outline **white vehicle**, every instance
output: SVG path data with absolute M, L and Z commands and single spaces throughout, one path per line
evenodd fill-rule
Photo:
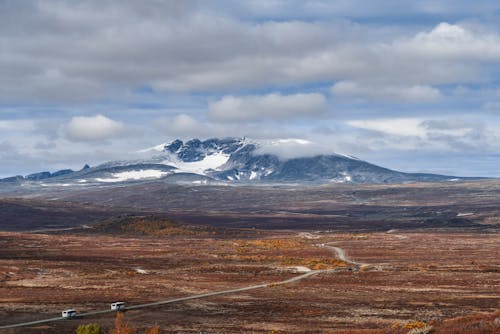
M 122 311 L 125 309 L 125 302 L 115 302 L 111 304 L 111 310 Z
M 65 318 L 72 318 L 76 317 L 77 311 L 73 309 L 70 309 L 62 311 L 62 317 Z

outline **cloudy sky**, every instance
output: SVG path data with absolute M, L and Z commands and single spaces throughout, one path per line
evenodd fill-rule
M 500 3 L 495 1 L 317 0 L 183 1 L 34 1 L 0 0 L 0 176 L 66 168 L 80 168 L 86 163 L 93 165 L 109 160 L 131 158 L 136 151 L 174 139 L 244 136 L 258 139 L 301 138 L 316 143 L 305 150 L 310 154 L 337 152 L 352 155 L 393 169 L 475 176 L 500 176 Z M 294 152 L 294 148 L 284 147 L 284 155 Z

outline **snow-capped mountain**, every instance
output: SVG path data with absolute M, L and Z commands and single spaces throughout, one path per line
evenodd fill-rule
M 156 180 L 174 182 L 207 183 L 211 182 L 252 183 L 310 183 L 314 184 L 333 183 L 395 183 L 429 181 L 455 181 L 460 179 L 441 175 L 404 173 L 377 166 L 353 157 L 338 154 L 318 155 L 307 157 L 281 158 L 265 149 L 266 147 L 295 141 L 296 144 L 308 144 L 304 140 L 254 141 L 243 138 L 234 138 L 202 140 L 195 139 L 185 142 L 177 140 L 140 151 L 152 155 L 147 159 L 109 162 L 98 166 L 77 171 L 65 170 L 54 173 L 45 172 L 33 174 L 26 177 L 19 176 L 0 180 L 0 182 L 38 182 L 42 185 L 75 185 L 110 184 L 122 182 L 134 182 Z

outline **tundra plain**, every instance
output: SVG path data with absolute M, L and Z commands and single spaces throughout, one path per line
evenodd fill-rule
M 499 225 L 500 181 L 481 181 L 468 183 L 420 184 L 382 186 L 272 187 L 198 187 L 157 184 L 63 192 L 52 193 L 5 196 L 1 201 L 3 215 L 0 236 L 0 325 L 57 317 L 62 309 L 75 308 L 79 313 L 108 309 L 111 302 L 123 300 L 128 306 L 267 283 L 281 282 L 310 271 L 319 272 L 298 281 L 239 292 L 127 311 L 124 316 L 140 333 L 157 323 L 164 333 L 315 333 L 407 333 L 417 324 L 431 325 L 436 333 L 451 333 L 446 328 L 459 322 L 465 333 L 497 333 L 500 329 L 500 242 Z M 97 322 L 106 329 L 113 327 L 114 313 L 3 330 L 7 333 L 74 333 L 79 324 Z

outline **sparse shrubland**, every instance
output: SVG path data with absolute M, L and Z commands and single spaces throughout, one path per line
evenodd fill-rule
M 125 320 L 124 312 L 117 312 L 115 319 L 114 326 L 109 332 L 109 334 L 138 334 L 137 330 Z M 91 323 L 93 324 L 81 325 L 76 329 L 76 334 L 104 334 L 104 331 L 99 324 L 95 323 Z M 154 326 L 146 329 L 144 334 L 160 334 L 160 329 L 158 325 L 154 325 Z
M 171 307 L 156 307 L 126 313 L 122 332 L 142 334 L 149 328 L 151 334 L 160 329 L 152 327 L 157 320 L 162 332 L 192 333 L 201 331 L 215 333 L 267 332 L 274 329 L 284 333 L 291 332 L 415 334 L 429 333 L 462 334 L 500 333 L 500 314 L 490 313 L 497 308 L 500 278 L 495 271 L 499 264 L 495 256 L 500 240 L 498 233 L 458 231 L 452 234 L 447 232 L 426 232 L 370 233 L 366 239 L 352 238 L 350 233 L 317 233 L 318 239 L 309 239 L 296 232 L 270 231 L 259 235 L 251 229 L 231 237 L 192 237 L 136 237 L 141 234 L 107 233 L 85 229 L 84 233 L 80 231 L 59 232 L 54 235 L 42 233 L 0 233 L 0 298 L 2 323 L 17 323 L 43 317 L 32 310 L 36 302 L 47 311 L 57 313 L 63 304 L 90 310 L 101 310 L 109 301 L 122 300 L 136 304 L 287 280 L 308 271 L 298 267 L 320 268 L 324 265 L 341 265 L 333 248 L 317 246 L 332 243 L 346 251 L 347 256 L 371 264 L 362 270 L 344 270 L 314 275 L 293 283 L 186 302 L 178 303 Z M 13 329 L 12 333 L 22 334 L 75 333 L 79 324 L 99 322 L 104 334 L 111 334 L 115 313 L 82 320 L 55 322 L 43 327 Z M 390 325 L 395 321 L 399 322 L 394 330 Z
M 332 269 L 338 267 L 346 267 L 347 263 L 343 261 L 335 259 L 329 258 L 285 258 L 281 260 L 281 265 L 294 266 L 305 266 L 311 269 L 316 270 Z
M 238 240 L 237 243 L 240 249 L 245 249 L 249 248 L 256 249 L 254 248 L 263 249 L 301 249 L 306 245 L 305 242 L 299 239 L 260 239 L 258 240 Z
M 305 266 L 313 270 L 330 269 L 337 267 L 344 267 L 348 265 L 345 262 L 328 256 L 322 257 L 313 256 L 313 253 L 307 255 L 307 251 L 317 251 L 317 247 L 301 239 L 283 239 L 236 240 L 237 254 L 232 257 L 242 260 L 261 263 L 270 262 L 276 262 L 280 265 L 287 266 Z M 281 255 L 284 253 L 288 255 Z
M 414 321 L 406 323 L 395 322 L 390 328 L 384 329 L 354 329 L 335 331 L 331 333 L 340 334 L 500 334 L 500 312 L 486 314 L 479 314 L 450 319 L 439 322 L 426 323 L 421 321 Z
M 492 314 L 479 314 L 462 317 L 446 320 L 441 323 L 436 325 L 435 330 L 431 333 L 440 334 L 496 334 L 500 333 L 500 310 Z
M 123 312 L 117 312 L 115 320 L 115 325 L 113 329 L 111 329 L 110 334 L 134 334 L 136 333 L 136 329 L 129 324 L 128 321 L 125 321 L 124 314 Z
M 81 325 L 79 326 L 76 331 L 76 334 L 104 334 L 104 332 L 99 324 L 95 323 L 91 323 L 93 324 Z
M 191 235 L 208 235 L 216 233 L 216 229 L 211 227 L 185 224 L 179 223 L 166 218 L 155 216 L 118 216 L 107 219 L 93 226 L 96 230 L 108 233 L 119 233 L 135 235 L 143 235 L 159 237 L 180 235 L 184 236 Z
M 451 319 L 440 322 L 434 322 L 428 323 L 421 321 L 414 321 L 403 323 L 396 322 L 390 328 L 380 329 L 355 329 L 341 330 L 330 332 L 337 334 L 496 334 L 500 333 L 500 312 L 489 314 L 481 314 L 473 315 Z M 125 318 L 124 313 L 118 312 L 115 319 L 114 326 L 108 333 L 111 334 L 139 334 L 136 328 L 131 325 Z M 97 322 L 92 324 L 80 325 L 76 331 L 76 334 L 104 334 L 105 332 Z M 157 324 L 145 330 L 144 334 L 160 334 L 160 328 Z M 274 330 L 269 333 L 279 333 Z

